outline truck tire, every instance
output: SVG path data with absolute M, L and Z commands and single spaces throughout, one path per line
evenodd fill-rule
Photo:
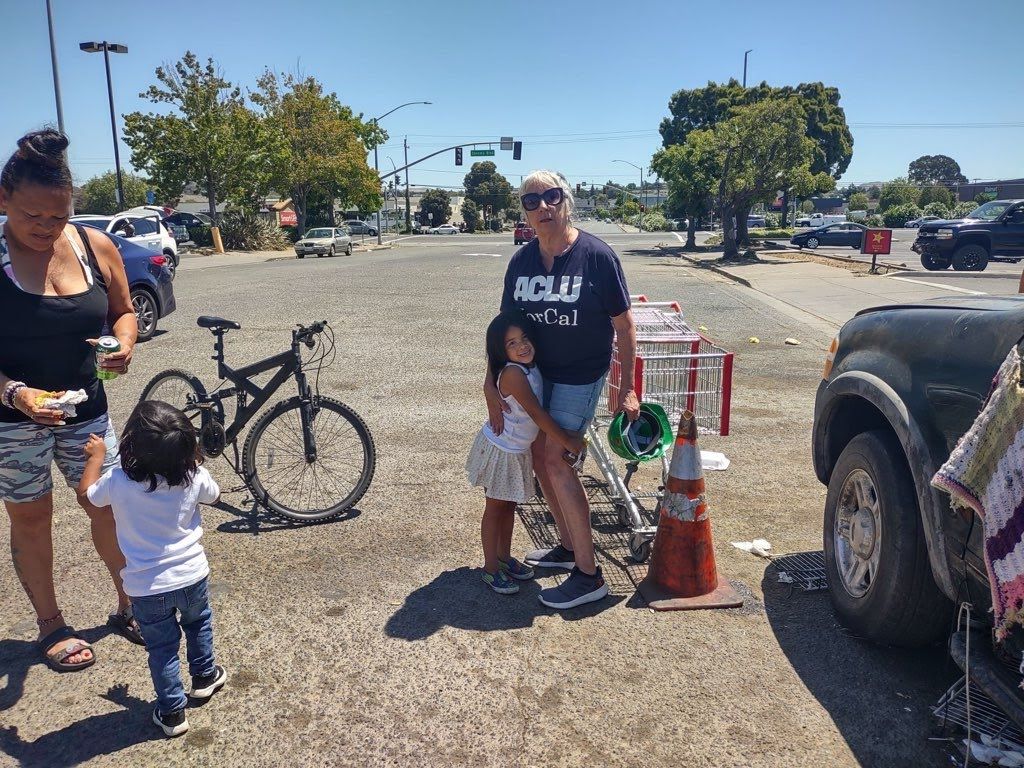
M 984 271 L 988 264 L 989 256 L 987 249 L 984 246 L 975 244 L 970 244 L 961 247 L 955 251 L 952 260 L 952 266 L 955 271 Z
M 951 263 L 950 259 L 945 258 L 931 254 L 926 253 L 921 256 L 921 264 L 926 270 L 933 271 L 939 271 L 947 269 Z
M 891 431 L 877 430 L 858 434 L 842 452 L 829 480 L 824 516 L 824 553 L 831 600 L 840 622 L 856 634 L 879 643 L 914 648 L 932 642 L 948 630 L 953 605 L 938 588 L 931 572 L 914 483 L 902 448 Z

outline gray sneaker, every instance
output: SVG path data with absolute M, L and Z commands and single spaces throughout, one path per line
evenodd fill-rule
M 571 569 L 575 567 L 575 560 L 573 551 L 567 549 L 560 544 L 552 548 L 534 550 L 527 553 L 524 559 L 528 565 L 547 568 Z
M 603 599 L 608 593 L 608 588 L 602 576 L 601 567 L 597 568 L 595 575 L 591 576 L 585 574 L 574 566 L 569 576 L 560 586 L 542 590 L 539 594 L 539 601 L 546 606 L 562 610 Z

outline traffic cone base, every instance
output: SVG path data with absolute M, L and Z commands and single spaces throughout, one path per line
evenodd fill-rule
M 678 597 L 673 593 L 663 589 L 650 579 L 646 578 L 639 585 L 639 590 L 649 607 L 656 611 L 709 609 L 724 608 L 735 608 L 743 606 L 743 599 L 727 581 L 720 581 L 716 589 L 706 594 L 693 597 Z

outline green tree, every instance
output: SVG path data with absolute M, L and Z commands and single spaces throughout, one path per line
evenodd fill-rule
M 650 166 L 661 178 L 666 179 L 669 188 L 668 209 L 673 218 L 688 218 L 687 237 L 684 249 L 696 249 L 695 236 L 698 220 L 706 216 L 712 209 L 712 191 L 721 171 L 716 155 L 701 151 L 695 142 L 669 146 L 655 153 Z
M 313 77 L 299 79 L 289 74 L 276 75 L 267 69 L 258 81 L 258 90 L 251 98 L 263 111 L 265 118 L 279 139 L 284 150 L 272 165 L 270 177 L 276 189 L 288 192 L 296 211 L 298 233 L 305 232 L 308 199 L 312 191 L 318 189 L 348 205 L 364 210 L 376 210 L 381 206 L 380 183 L 376 173 L 368 165 L 366 143 L 377 135 L 375 126 L 362 121 L 332 93 L 325 93 L 322 85 Z
M 224 78 L 209 58 L 204 66 L 191 51 L 187 51 L 181 60 L 171 67 L 157 67 L 155 74 L 158 82 L 139 95 L 155 104 L 170 105 L 171 113 L 135 112 L 124 116 L 124 141 L 132 150 L 132 165 L 149 176 L 159 197 L 163 199 L 177 199 L 186 183 L 194 181 L 208 198 L 210 217 L 217 221 L 217 203 L 248 186 L 251 158 L 263 148 L 252 146 L 249 142 L 252 117 L 243 100 L 240 89 Z
M 980 192 L 975 196 L 974 201 L 979 206 L 985 203 L 996 199 L 996 193 L 992 192 Z
M 882 215 L 886 227 L 904 227 L 907 221 L 920 217 L 922 213 L 921 209 L 911 202 L 905 202 L 895 205 L 893 205 L 885 209 Z
M 482 227 L 478 208 L 476 204 L 473 200 L 466 198 L 463 203 L 460 210 L 468 232 L 475 232 Z
M 878 211 L 884 214 L 887 209 L 894 206 L 906 204 L 911 204 L 916 206 L 920 197 L 920 190 L 905 178 L 900 177 L 882 185 L 878 206 Z
M 805 200 L 801 203 L 800 208 L 801 212 L 805 214 L 810 214 L 814 212 L 815 207 L 813 201 L 809 200 Z
M 923 206 L 923 213 L 925 214 L 938 216 L 943 219 L 949 218 L 950 212 L 950 208 L 941 202 L 935 201 L 936 202 L 931 202 Z
M 965 217 L 978 207 L 977 203 L 973 201 L 964 201 L 956 204 L 950 212 L 950 217 L 954 219 L 960 219 Z
M 515 207 L 516 201 L 514 192 L 510 184 L 504 176 L 497 172 L 495 163 L 488 161 L 481 161 L 473 164 L 470 170 L 464 178 L 464 186 L 466 198 L 473 201 L 479 210 L 483 210 L 489 206 L 493 216 L 506 209 Z
M 447 222 L 451 219 L 452 213 L 450 202 L 450 193 L 442 189 L 430 189 L 424 192 L 420 202 L 420 209 L 426 216 L 426 220 L 430 222 L 432 226 L 438 226 Z
M 859 192 L 855 192 L 849 197 L 848 206 L 849 210 L 862 210 L 867 211 L 870 207 L 870 202 L 866 194 Z
M 948 187 L 937 185 L 927 186 L 922 189 L 917 203 L 923 208 L 932 203 L 940 203 L 947 209 L 952 207 L 954 203 L 954 197 L 952 192 Z
M 116 188 L 116 173 L 112 171 L 90 178 L 82 187 L 82 212 L 106 215 L 112 215 L 130 208 L 146 204 L 146 192 L 149 188 L 147 180 L 132 174 L 122 173 L 122 183 L 125 199 L 122 204 L 117 203 Z
M 938 185 L 953 186 L 966 183 L 967 179 L 963 174 L 959 165 L 953 158 L 943 155 L 926 155 L 918 158 L 910 163 L 908 170 L 908 177 L 911 182 L 923 185 Z

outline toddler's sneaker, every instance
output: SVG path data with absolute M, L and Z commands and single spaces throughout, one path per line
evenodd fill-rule
M 519 590 L 519 586 L 507 576 L 500 566 L 494 575 L 482 570 L 482 580 L 494 591 L 500 594 L 516 594 Z
M 574 552 L 559 544 L 551 549 L 540 549 L 531 551 L 526 554 L 525 560 L 528 565 L 549 568 L 571 569 L 575 567 L 575 559 Z
M 223 687 L 227 679 L 227 674 L 225 669 L 221 665 L 216 665 L 213 672 L 208 675 L 192 677 L 192 689 L 189 694 L 191 698 L 202 700 L 208 699 L 221 688 Z
M 531 567 L 520 562 L 511 556 L 507 561 L 498 559 L 499 569 L 512 578 L 520 581 L 531 580 L 534 576 L 534 569 Z
M 186 718 L 184 709 L 177 710 L 166 714 L 161 714 L 158 709 L 154 708 L 152 719 L 155 724 L 160 727 L 166 736 L 173 737 L 181 735 L 185 733 L 189 730 L 189 724 Z

